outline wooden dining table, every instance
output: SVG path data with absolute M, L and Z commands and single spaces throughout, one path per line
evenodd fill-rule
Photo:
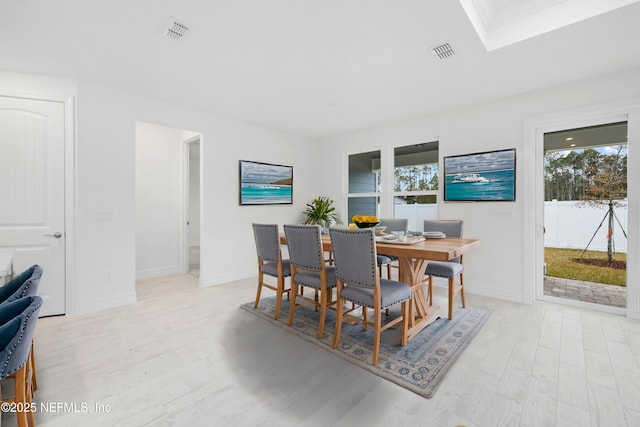
M 376 245 L 377 253 L 381 255 L 391 255 L 398 258 L 399 266 L 399 281 L 411 287 L 412 291 L 411 305 L 413 314 L 409 319 L 409 324 L 407 336 L 408 341 L 440 316 L 439 306 L 429 304 L 424 288 L 426 267 L 429 261 L 448 261 L 458 257 L 478 247 L 480 243 L 478 239 L 446 237 L 447 238 L 427 239 L 411 244 L 392 243 L 377 241 Z M 332 253 L 331 241 L 329 235 L 322 235 L 323 251 Z M 280 243 L 286 244 L 286 236 L 280 235 Z

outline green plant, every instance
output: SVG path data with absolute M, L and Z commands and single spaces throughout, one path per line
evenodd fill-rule
M 327 197 L 317 197 L 312 202 L 307 204 L 304 213 L 306 215 L 305 224 L 317 224 L 327 228 L 333 224 L 338 222 L 338 216 L 333 205 L 333 201 Z

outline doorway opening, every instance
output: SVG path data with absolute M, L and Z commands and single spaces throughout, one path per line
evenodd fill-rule
M 615 309 L 625 309 L 627 298 L 626 285 L 627 217 L 627 121 L 544 133 L 544 296 L 561 302 L 569 300 L 576 304 L 594 304 Z
M 185 157 L 186 161 L 185 168 L 185 193 L 186 197 L 185 206 L 186 229 L 184 235 L 186 239 L 184 247 L 187 251 L 187 272 L 197 277 L 200 277 L 200 134 L 185 141 Z
M 136 129 L 136 280 L 176 274 L 183 274 L 192 271 L 189 250 L 191 245 L 199 247 L 200 241 L 200 145 L 201 135 L 196 132 L 137 121 Z M 198 252 L 195 263 L 199 274 L 200 265 Z M 194 160 L 191 159 L 190 151 L 194 152 Z M 190 185 L 193 180 L 195 188 Z M 196 207 L 189 206 L 192 202 Z

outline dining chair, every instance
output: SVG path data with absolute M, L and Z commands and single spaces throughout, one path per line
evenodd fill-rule
M 35 264 L 27 269 L 4 285 L 0 287 L 0 303 L 13 301 L 22 297 L 32 295 L 36 295 L 43 272 L 43 270 L 39 265 Z
M 276 305 L 274 315 L 274 319 L 278 320 L 280 313 L 282 299 L 285 292 L 290 299 L 290 294 L 291 288 L 285 288 L 285 278 L 291 276 L 290 260 L 286 259 L 282 259 L 282 253 L 280 247 L 278 224 L 259 224 L 253 223 L 253 227 L 258 263 L 258 285 L 254 307 L 258 307 L 263 287 L 276 291 Z M 276 278 L 276 287 L 270 284 L 265 282 L 265 275 Z
M 38 296 L 28 296 L 0 305 L 0 379 L 13 378 L 15 382 L 13 398 L 2 398 L 2 409 L 8 404 L 16 407 L 17 424 L 20 427 L 35 426 L 34 411 L 29 410 L 33 404 L 32 367 L 30 355 L 32 347 L 32 342 L 38 316 L 42 303 L 42 298 Z
M 34 264 L 0 288 L 0 305 L 14 301 L 27 296 L 36 296 L 38 291 L 43 272 L 43 270 L 39 265 Z M 32 369 L 32 381 L 33 391 L 37 390 L 37 381 L 35 365 L 35 354 L 34 343 L 32 342 L 32 348 L 30 354 Z
M 427 277 L 429 306 L 433 304 L 433 277 L 439 277 L 448 279 L 448 319 L 453 319 L 454 306 L 453 306 L 455 294 L 459 292 L 461 297 L 462 307 L 466 307 L 464 292 L 463 265 L 463 257 L 460 256 L 448 261 L 429 261 L 426 268 L 425 274 Z M 424 231 L 441 231 L 448 237 L 462 237 L 463 233 L 463 221 L 459 220 L 424 220 Z M 455 280 L 459 275 L 459 285 L 456 285 Z
M 320 225 L 284 225 L 284 230 L 291 262 L 292 278 L 292 288 L 288 324 L 292 324 L 296 307 L 297 290 L 298 286 L 308 287 L 317 291 L 314 301 L 314 308 L 320 312 L 320 319 L 317 337 L 322 339 L 328 308 L 336 304 L 336 300 L 332 300 L 333 290 L 336 286 L 335 265 L 326 265 L 322 244 L 321 229 Z
M 333 349 L 338 347 L 343 322 L 346 317 L 343 302 L 351 302 L 374 310 L 374 322 L 369 321 L 366 308 L 363 312 L 362 322 L 366 331 L 369 326 L 374 326 L 374 346 L 372 358 L 372 365 L 378 365 L 381 332 L 397 324 L 402 322 L 401 346 L 406 345 L 408 329 L 410 302 L 412 294 L 410 287 L 400 282 L 381 278 L 377 266 L 377 255 L 374 234 L 370 229 L 349 230 L 330 228 L 330 236 L 334 253 L 334 260 L 336 268 L 337 289 L 336 323 L 333 344 Z M 382 311 L 397 304 L 401 304 L 401 315 L 382 325 Z
M 403 231 L 406 233 L 408 230 L 408 219 L 404 218 L 399 218 L 395 219 L 380 219 L 378 226 L 386 226 L 385 232 L 389 233 L 392 231 Z M 387 279 L 392 279 L 392 264 L 397 268 L 398 266 L 394 263 L 398 258 L 394 256 L 390 255 L 377 255 L 377 262 L 379 269 L 380 277 L 382 277 L 383 270 L 383 266 L 387 266 Z

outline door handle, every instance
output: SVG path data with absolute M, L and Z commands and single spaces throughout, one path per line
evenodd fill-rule
M 57 239 L 61 238 L 62 237 L 62 233 L 60 232 L 56 232 L 52 234 L 46 234 L 43 236 L 48 237 L 53 237 Z

